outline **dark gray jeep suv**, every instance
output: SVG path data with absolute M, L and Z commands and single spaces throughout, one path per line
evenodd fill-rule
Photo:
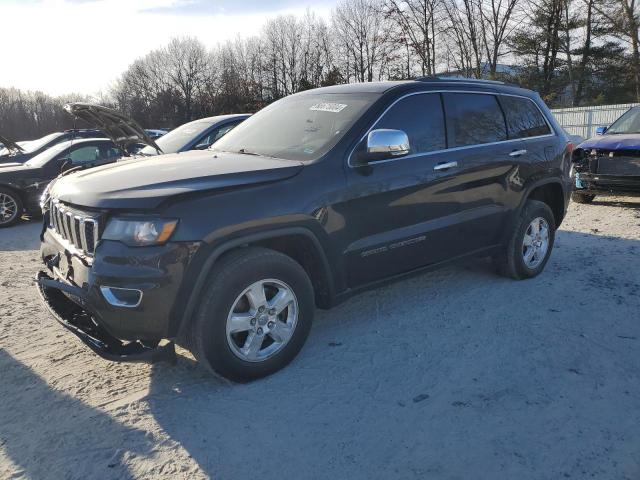
M 569 178 L 572 145 L 536 93 L 497 82 L 426 78 L 413 81 L 343 85 L 307 91 L 279 100 L 246 120 L 207 150 L 149 158 L 78 172 L 57 180 L 45 205 L 41 253 L 45 268 L 38 276 L 39 291 L 55 317 L 101 356 L 119 361 L 174 359 L 174 340 L 187 347 L 206 367 L 239 382 L 269 375 L 289 363 L 301 349 L 310 330 L 315 307 L 328 308 L 357 292 L 393 278 L 470 257 L 492 256 L 502 273 L 517 280 L 534 277 L 542 271 L 552 250 L 555 231 L 563 220 L 571 190 Z

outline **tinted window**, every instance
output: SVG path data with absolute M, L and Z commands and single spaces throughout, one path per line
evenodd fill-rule
M 102 146 L 104 147 L 100 147 L 100 151 L 99 155 L 101 160 L 107 160 L 116 159 L 122 156 L 122 153 L 120 149 L 116 147 Z
M 70 158 L 74 164 L 90 162 L 98 160 L 100 158 L 99 149 L 96 145 L 91 145 L 87 146 L 80 147 L 68 153 L 66 157 Z
M 523 138 L 544 135 L 551 133 L 550 129 L 542 114 L 535 104 L 530 100 L 524 98 L 507 96 L 502 96 L 501 101 L 505 114 L 510 138 Z
M 207 148 L 225 135 L 241 122 L 234 122 L 236 123 L 227 124 L 221 127 L 215 129 L 199 141 L 197 145 L 193 148 L 198 149 L 202 149 Z
M 194 121 L 185 124 L 158 138 L 156 143 L 164 153 L 177 153 L 188 144 L 196 139 L 212 126 L 209 121 Z M 148 146 L 139 151 L 143 154 L 150 155 L 157 155 L 156 149 L 150 146 Z
M 375 125 L 374 129 L 396 129 L 404 131 L 408 135 L 411 148 L 411 154 L 446 149 L 444 117 L 439 94 L 420 94 L 406 97 L 394 104 Z
M 451 147 L 457 147 L 482 144 L 506 140 L 507 136 L 505 121 L 496 97 L 488 94 L 444 93 L 444 100 Z

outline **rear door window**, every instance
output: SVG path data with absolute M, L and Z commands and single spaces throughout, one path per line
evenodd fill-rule
M 509 138 L 517 139 L 546 135 L 552 133 L 543 115 L 537 106 L 530 100 L 525 98 L 502 95 L 500 100 L 504 110 L 507 122 Z
M 495 94 L 459 93 L 443 93 L 447 123 L 450 147 L 460 147 L 484 144 L 507 140 L 507 133 L 505 119 Z
M 426 153 L 433 151 L 446 149 L 445 126 L 440 94 L 434 93 L 426 93 L 424 94 L 411 95 L 401 99 L 391 107 L 375 125 L 373 129 L 395 129 L 404 131 L 408 136 L 412 154 Z

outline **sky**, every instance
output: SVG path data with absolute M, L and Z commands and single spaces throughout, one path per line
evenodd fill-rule
M 38 90 L 53 95 L 76 93 L 93 95 L 107 90 L 132 61 L 165 44 L 174 36 L 196 36 L 208 47 L 238 36 L 246 37 L 258 34 L 267 18 L 282 14 L 302 15 L 308 7 L 318 15 L 328 18 L 337 0 L 298 1 L 294 0 L 0 0 L 0 87 L 14 87 L 26 90 Z

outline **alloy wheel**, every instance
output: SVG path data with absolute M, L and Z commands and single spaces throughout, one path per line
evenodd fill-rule
M 18 213 L 17 201 L 11 196 L 5 193 L 0 193 L 0 224 L 4 224 L 13 221 Z
M 523 239 L 522 250 L 523 261 L 527 268 L 534 269 L 538 267 L 544 260 L 548 251 L 550 242 L 550 235 L 548 222 L 542 217 L 535 217 L 528 226 Z
M 284 282 L 274 279 L 266 279 L 255 282 L 243 291 L 235 300 L 227 318 L 226 327 L 227 342 L 232 352 L 242 360 L 250 362 L 261 362 L 281 351 L 291 338 L 296 327 L 298 316 L 298 302 L 292 289 Z

